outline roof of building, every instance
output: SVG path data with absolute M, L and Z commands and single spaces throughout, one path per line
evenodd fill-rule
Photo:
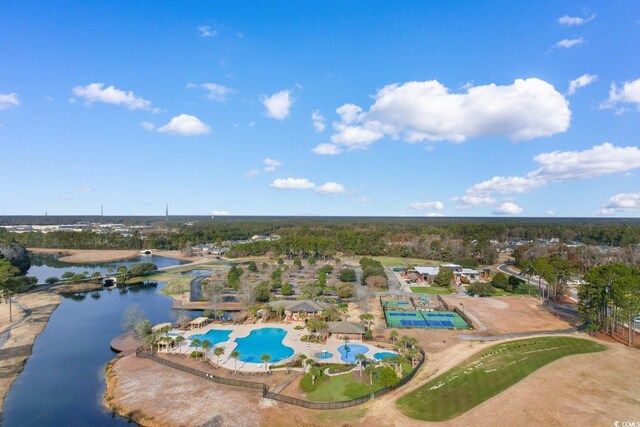
M 461 266 L 456 264 L 450 263 L 445 263 L 447 264 L 443 264 L 439 265 L 442 267 L 449 268 L 461 268 Z
M 413 268 L 420 274 L 423 275 L 436 275 L 440 272 L 438 267 L 419 267 L 417 266 Z
M 364 334 L 366 329 L 364 325 L 360 323 L 341 321 L 337 321 L 333 322 L 327 322 L 329 333 L 355 334 Z
M 207 317 L 198 317 L 190 322 L 190 324 L 195 325 L 200 325 L 207 322 L 210 319 Z
M 474 269 L 467 268 L 463 268 L 462 271 L 463 274 L 480 274 L 480 272 Z
M 163 328 L 163 327 L 167 327 L 171 328 L 171 323 L 166 322 L 164 323 L 157 324 L 152 327 L 152 332 L 156 332 Z
M 309 312 L 317 312 L 322 311 L 327 308 L 328 304 L 323 302 L 308 299 L 304 300 L 281 300 L 269 302 L 272 308 L 277 308 L 281 306 L 286 310 L 293 312 L 298 312 L 302 311 Z

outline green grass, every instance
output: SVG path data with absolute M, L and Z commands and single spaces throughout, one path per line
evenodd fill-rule
M 396 404 L 400 411 L 410 417 L 425 421 L 444 421 L 457 417 L 520 381 L 539 368 L 560 358 L 575 354 L 596 352 L 606 350 L 605 346 L 589 340 L 570 337 L 547 337 L 513 341 L 493 346 L 473 356 L 458 366 L 450 370 L 412 392 L 397 400 Z
M 166 284 L 160 291 L 162 293 L 168 295 L 178 295 L 190 290 L 190 283 L 194 278 L 193 276 L 164 272 L 159 272 L 141 277 L 133 277 L 128 280 L 127 283 L 133 283 L 148 280 L 162 282 Z
M 447 288 L 431 286 L 431 287 L 418 286 L 416 287 L 411 287 L 412 292 L 418 294 L 451 294 L 456 292 L 453 292 Z
M 372 256 L 372 258 L 380 262 L 386 267 L 400 266 L 405 263 L 407 264 L 422 265 L 430 263 L 438 263 L 442 261 L 429 260 L 417 258 L 408 258 L 385 256 Z

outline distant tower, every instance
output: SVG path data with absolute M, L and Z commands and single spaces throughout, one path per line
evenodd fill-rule
M 166 204 L 165 217 L 165 221 L 168 221 L 169 215 L 168 204 Z

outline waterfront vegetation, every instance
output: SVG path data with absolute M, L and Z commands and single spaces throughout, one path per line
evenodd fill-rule
M 576 354 L 596 352 L 605 350 L 606 346 L 590 340 L 570 337 L 547 337 L 512 341 L 490 347 L 469 358 L 464 362 L 397 400 L 396 404 L 400 411 L 410 417 L 425 421 L 443 421 L 451 419 L 464 413 L 488 399 L 500 393 L 541 367 L 563 357 Z

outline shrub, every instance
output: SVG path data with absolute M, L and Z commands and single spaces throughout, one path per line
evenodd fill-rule
M 371 331 L 370 330 L 366 330 L 364 334 L 364 338 L 367 339 L 373 339 L 373 335 Z
M 340 288 L 337 292 L 337 296 L 340 298 L 351 298 L 353 295 L 353 289 L 351 285 L 347 285 Z
M 197 358 L 202 358 L 204 355 L 204 353 L 200 351 L 192 351 L 191 355 L 190 353 L 190 358 L 199 359 Z
M 509 292 L 513 289 L 512 288 L 507 277 L 504 273 L 500 272 L 499 272 L 493 277 L 492 281 L 492 285 L 496 287 L 497 288 L 503 289 Z
M 355 282 L 356 280 L 356 273 L 354 269 L 348 268 L 344 268 L 342 269 L 341 269 L 337 277 L 341 282 Z
M 300 330 L 304 329 L 304 327 L 300 325 L 296 325 L 294 328 L 294 330 Z
M 468 286 L 467 289 L 468 292 L 477 295 L 481 297 L 491 296 L 494 292 L 494 288 L 490 285 L 486 283 L 475 283 Z
M 291 295 L 294 293 L 292 286 L 287 282 L 286 282 L 282 285 L 281 289 L 281 293 L 286 296 Z
M 59 282 L 59 279 L 56 277 L 50 277 L 45 280 L 45 283 L 51 285 Z

